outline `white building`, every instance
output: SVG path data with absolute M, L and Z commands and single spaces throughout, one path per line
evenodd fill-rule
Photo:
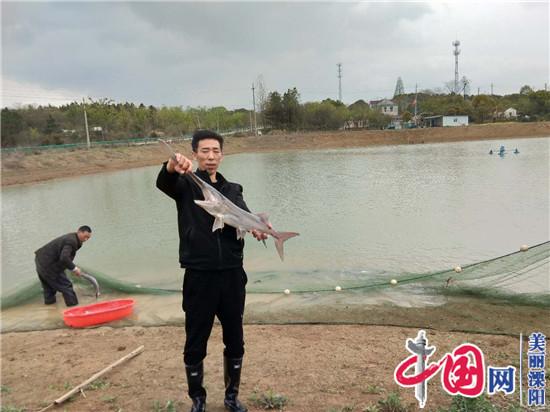
M 467 126 L 469 123 L 469 119 L 467 115 L 458 115 L 454 116 L 443 116 L 443 127 L 463 126 Z
M 428 127 L 446 127 L 467 126 L 469 123 L 467 115 L 452 115 L 446 116 L 441 115 L 437 116 L 424 117 L 423 121 L 425 126 Z
M 517 118 L 517 110 L 514 108 L 510 107 L 503 112 L 503 117 L 507 119 L 513 119 Z
M 384 100 L 376 101 L 371 101 L 370 103 L 371 107 L 376 107 L 381 113 L 389 116 L 396 117 L 399 115 L 398 110 L 398 105 L 392 101 L 388 99 L 382 99 Z

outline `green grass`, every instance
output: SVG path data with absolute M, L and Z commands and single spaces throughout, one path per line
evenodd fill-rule
M 389 393 L 387 397 L 378 401 L 377 408 L 378 406 L 378 412 L 409 412 L 409 408 L 403 405 L 399 393 Z
M 330 408 L 328 412 L 352 412 L 355 410 L 355 406 L 351 406 L 347 405 L 340 408 Z
M 175 404 L 172 400 L 168 400 L 164 406 L 163 407 L 161 402 L 157 400 L 153 401 L 153 406 L 152 411 L 155 412 L 176 412 L 176 408 Z
M 249 400 L 258 408 L 266 410 L 277 410 L 282 411 L 288 402 L 288 398 L 280 394 L 273 393 L 272 389 L 264 393 L 259 393 L 255 390 L 249 398 Z
M 368 394 L 379 394 L 385 390 L 381 387 L 375 384 L 373 385 L 369 385 L 363 392 L 363 393 Z
M 101 398 L 102 401 L 108 403 L 115 403 L 117 399 L 117 396 L 113 396 L 107 395 Z
M 9 405 L 3 405 L 1 408 L 1 412 L 26 412 L 28 411 L 24 408 L 20 408 L 15 406 Z
M 110 382 L 106 380 L 100 379 L 98 379 L 94 381 L 89 385 L 88 385 L 87 389 L 92 390 L 99 390 L 107 388 L 110 386 Z
M 1 385 L 1 392 L 2 394 L 6 394 L 11 392 L 11 390 L 8 386 L 4 385 Z
M 499 412 L 502 410 L 491 403 L 487 398 L 482 396 L 474 398 L 469 398 L 461 396 L 454 396 L 451 403 L 450 407 L 447 409 L 439 409 L 439 412 Z

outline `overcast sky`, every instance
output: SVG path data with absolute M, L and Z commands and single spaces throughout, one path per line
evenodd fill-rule
M 397 78 L 402 77 L 406 92 L 413 92 L 416 82 L 419 89 L 444 88 L 445 82 L 454 79 L 453 40 L 460 39 L 459 73 L 471 80 L 471 93 L 489 93 L 493 84 L 495 94 L 514 93 L 525 83 L 541 90 L 549 80 L 549 2 L 489 2 L 449 3 L 433 2 L 301 3 L 233 2 L 211 3 L 169 2 L 2 2 L 2 106 L 20 103 L 58 104 L 87 96 L 159 106 L 225 106 L 230 109 L 252 106 L 251 84 L 261 76 L 267 90 L 283 92 L 292 87 L 298 88 L 302 102 L 338 97 L 337 63 L 342 63 L 342 93 L 344 103 L 393 96 Z

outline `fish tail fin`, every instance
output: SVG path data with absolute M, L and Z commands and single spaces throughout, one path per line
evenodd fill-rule
M 273 235 L 277 251 L 282 261 L 284 261 L 284 249 L 283 245 L 285 241 L 291 238 L 299 235 L 299 233 L 293 232 L 278 232 Z

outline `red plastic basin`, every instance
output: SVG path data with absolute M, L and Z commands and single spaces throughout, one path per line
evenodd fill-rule
M 132 312 L 135 301 L 132 299 L 120 299 L 101 302 L 69 309 L 64 311 L 63 318 L 66 325 L 73 327 L 86 327 L 109 322 L 123 318 L 131 314 Z

